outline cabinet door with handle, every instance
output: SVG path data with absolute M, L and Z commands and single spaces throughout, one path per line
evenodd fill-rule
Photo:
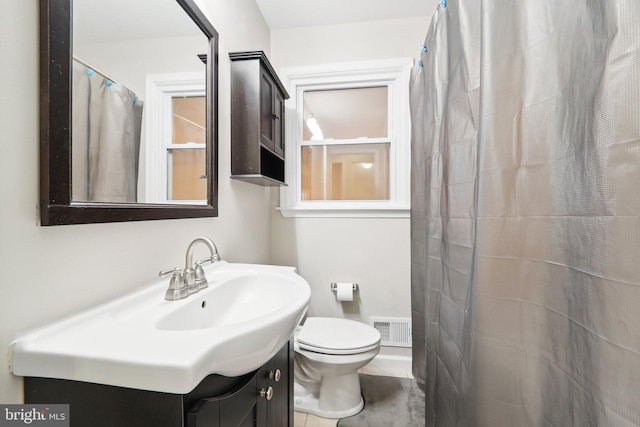
M 187 427 L 255 427 L 257 419 L 259 415 L 259 402 L 256 395 L 257 381 L 256 375 L 249 381 L 237 390 L 219 397 L 201 399 L 193 405 L 187 414 Z
M 289 371 L 290 353 L 289 348 L 290 342 L 289 345 L 285 345 L 283 349 L 279 351 L 267 365 L 267 385 L 273 389 L 273 398 L 267 403 L 266 414 L 268 427 L 288 427 L 294 423 L 292 419 L 293 415 L 290 411 L 292 394 L 289 389 L 290 386 L 289 381 L 290 377 L 293 373 Z
M 274 98 L 274 138 L 273 140 L 275 153 L 284 158 L 284 143 L 285 127 L 284 129 L 285 121 L 285 100 L 282 94 L 277 89 Z
M 284 157 L 284 128 L 285 106 L 285 98 L 272 77 L 265 69 L 261 69 L 260 78 L 260 141 L 263 146 L 267 147 L 276 154 L 282 158 Z
M 265 70 L 261 70 L 260 77 L 260 86 L 259 90 L 260 94 L 260 140 L 261 144 L 267 147 L 271 150 L 275 152 L 276 118 L 276 112 L 274 109 L 274 99 L 277 92 L 277 89 L 274 82 Z

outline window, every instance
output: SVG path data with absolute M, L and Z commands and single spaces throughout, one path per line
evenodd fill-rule
M 205 77 L 203 73 L 154 74 L 147 76 L 146 99 L 146 145 L 142 150 L 144 162 L 140 174 L 139 201 L 151 203 L 207 204 L 206 153 L 206 90 Z
M 303 132 L 301 145 L 301 200 L 389 200 L 389 157 L 390 145 L 388 119 L 388 96 L 389 88 L 385 86 L 324 90 L 311 90 L 302 92 L 303 118 Z
M 206 96 L 193 96 L 191 97 L 172 97 L 172 106 L 173 130 L 171 139 L 165 147 L 167 158 L 167 185 L 166 196 L 168 201 L 207 200 L 206 159 Z
M 288 102 L 286 122 L 286 181 L 289 185 L 281 189 L 281 212 L 286 216 L 409 216 L 410 124 L 408 90 L 412 59 L 283 70 L 281 74 L 289 83 L 291 98 Z

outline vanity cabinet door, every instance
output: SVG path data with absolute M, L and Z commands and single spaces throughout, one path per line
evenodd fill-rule
M 70 427 L 183 427 L 183 400 L 181 395 L 163 393 L 68 380 L 50 378 L 24 377 L 24 404 L 68 404 L 70 408 Z
M 266 410 L 267 426 L 272 427 L 288 427 L 293 425 L 293 410 L 289 411 L 292 406 L 292 401 L 293 393 L 290 389 L 290 380 L 293 374 L 289 367 L 290 357 L 290 351 L 289 345 L 285 345 L 283 349 L 279 351 L 267 365 L 268 371 L 268 378 L 267 385 L 273 388 L 273 396 L 272 400 L 268 402 Z
M 258 414 L 258 401 L 256 392 L 257 384 L 257 375 L 255 375 L 245 384 L 237 390 L 231 392 L 218 397 L 208 398 L 201 399 L 193 405 L 187 414 L 187 427 L 255 427 Z

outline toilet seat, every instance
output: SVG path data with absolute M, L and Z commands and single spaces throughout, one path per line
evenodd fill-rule
M 378 344 L 374 344 L 370 346 L 361 348 L 351 349 L 344 349 L 340 350 L 334 349 L 329 349 L 320 347 L 316 347 L 301 343 L 299 343 L 299 349 L 329 355 L 349 355 L 363 353 L 377 348 L 380 346 Z
M 381 337 L 379 331 L 369 325 L 352 320 L 337 318 L 315 317 L 308 317 L 298 332 L 297 337 L 298 345 L 301 349 L 319 353 L 334 355 L 345 355 L 363 353 L 378 348 Z

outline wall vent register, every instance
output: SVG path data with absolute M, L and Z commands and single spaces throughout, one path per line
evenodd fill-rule
M 412 347 L 411 320 L 412 319 L 406 318 L 371 317 L 370 320 L 371 325 L 381 333 L 381 345 L 387 346 L 404 347 Z

